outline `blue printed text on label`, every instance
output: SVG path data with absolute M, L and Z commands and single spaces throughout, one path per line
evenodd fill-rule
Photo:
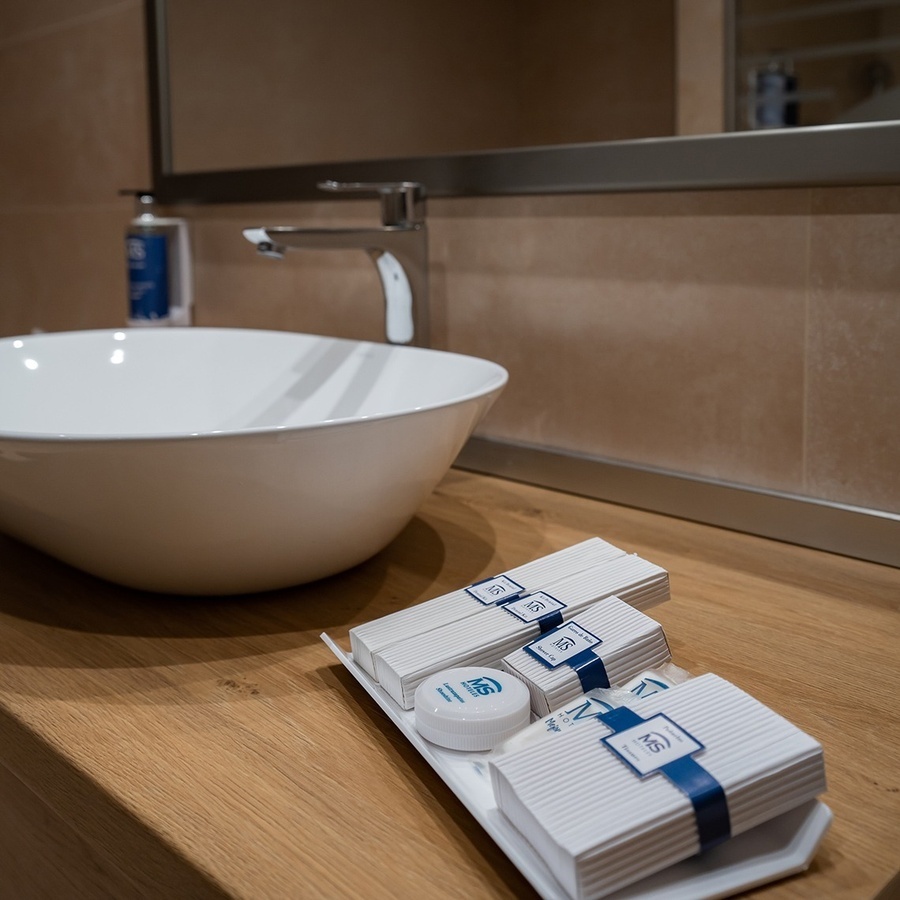
M 669 689 L 669 685 L 661 681 L 648 677 L 643 677 L 629 688 L 626 688 L 634 695 L 641 698 L 648 698 L 665 690 Z
M 504 609 L 522 621 L 528 623 L 534 622 L 552 613 L 567 608 L 565 604 L 545 592 L 539 591 L 511 601 L 503 606 Z
M 461 681 L 461 685 L 474 697 L 480 697 L 502 693 L 502 685 L 498 680 L 485 675 Z
M 529 643 L 524 649 L 550 668 L 555 668 L 583 651 L 590 649 L 603 642 L 597 637 L 579 625 L 575 622 L 569 622 Z
M 493 605 L 523 594 L 524 588 L 506 575 L 499 575 L 473 584 L 464 590 L 484 605 Z
M 601 739 L 604 744 L 624 761 L 642 777 L 648 776 L 669 763 L 704 749 L 703 745 L 662 713 L 636 725 Z

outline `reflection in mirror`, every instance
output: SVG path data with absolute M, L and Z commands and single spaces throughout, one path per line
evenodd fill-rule
M 574 0 L 430 0 L 426 4 L 387 0 L 374 4 L 348 0 L 269 0 L 264 4 L 243 0 L 167 0 L 173 170 L 183 172 L 427 155 L 672 135 L 674 123 L 674 0 L 643 0 L 639 3 Z
M 734 105 L 737 129 L 755 129 L 900 119 L 900 0 L 737 0 L 735 19 L 737 101 Z
M 161 202 L 218 202 L 319 199 L 319 181 L 421 181 L 431 197 L 573 192 L 895 183 L 900 177 L 900 114 L 894 109 L 898 0 L 558 0 L 552 4 L 533 0 L 432 0 L 422 3 L 290 0 L 146 0 L 154 190 Z M 841 72 L 842 84 L 827 87 L 817 72 Z M 759 97 L 774 84 L 775 98 Z

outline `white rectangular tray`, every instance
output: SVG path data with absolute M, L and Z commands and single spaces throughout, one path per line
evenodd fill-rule
M 615 900 L 708 900 L 728 896 L 807 869 L 832 819 L 830 808 L 815 800 L 736 837 L 698 857 L 684 861 L 610 896 Z M 531 884 L 544 900 L 572 900 L 522 836 L 505 818 L 495 804 L 486 764 L 487 754 L 447 750 L 425 741 L 415 729 L 414 711 L 402 709 L 324 632 L 322 640 L 420 753 Z

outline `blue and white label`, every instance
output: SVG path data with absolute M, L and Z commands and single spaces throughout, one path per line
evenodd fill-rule
M 670 685 L 660 680 L 653 678 L 644 676 L 640 677 L 625 685 L 624 689 L 642 699 L 650 697 L 665 690 L 669 689 Z
M 473 598 L 486 605 L 495 605 L 519 596 L 524 592 L 524 588 L 506 575 L 502 574 L 476 583 L 465 589 Z
M 467 700 L 466 693 L 471 698 L 478 698 L 502 693 L 503 687 L 501 681 L 486 675 L 482 675 L 452 683 L 446 681 L 435 687 L 436 694 L 447 703 L 460 703 L 465 704 Z
M 134 319 L 154 320 L 166 318 L 169 314 L 169 277 L 167 237 L 163 234 L 129 234 L 126 239 L 128 266 L 130 317 Z
M 565 604 L 545 592 L 539 591 L 511 601 L 504 604 L 502 608 L 525 623 L 530 623 L 538 621 L 552 613 L 561 611 L 566 608 Z
M 469 679 L 464 680 L 460 682 L 463 688 L 473 697 L 482 697 L 501 693 L 503 689 L 502 684 L 497 679 L 484 675 Z
M 704 749 L 704 745 L 699 742 L 683 729 L 663 714 L 658 714 L 638 724 L 601 739 L 603 743 L 626 763 L 642 778 L 652 774 L 666 765 Z
M 569 622 L 531 642 L 523 648 L 549 668 L 555 668 L 565 663 L 577 655 L 602 643 L 602 640 L 574 622 Z
M 558 710 L 542 719 L 546 732 L 556 733 L 588 722 L 595 722 L 600 714 L 609 712 L 615 708 L 612 704 L 595 697 L 586 697 L 581 701 L 570 707 Z

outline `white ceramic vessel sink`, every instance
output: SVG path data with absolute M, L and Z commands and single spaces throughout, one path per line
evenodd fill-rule
M 386 546 L 404 527 L 449 468 L 469 435 L 507 382 L 507 371 L 490 361 L 438 351 L 341 340 L 303 334 L 237 329 L 159 329 L 42 334 L 0 340 L 0 530 L 90 573 L 135 588 L 172 593 L 225 594 L 273 589 L 317 579 L 359 564 Z

